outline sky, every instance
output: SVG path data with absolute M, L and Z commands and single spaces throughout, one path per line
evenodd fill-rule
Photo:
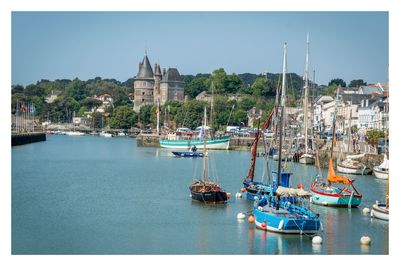
M 99 76 L 103 78 L 114 78 L 123 82 L 135 76 L 138 70 L 138 64 L 146 52 L 152 65 L 157 62 L 163 67 L 177 67 L 181 74 L 210 73 L 221 66 L 229 74 L 251 73 L 258 74 L 265 72 L 277 73 L 282 71 L 283 43 L 288 42 L 288 71 L 303 75 L 305 67 L 306 39 L 307 31 L 310 35 L 310 70 L 316 70 L 316 83 L 327 84 L 332 78 L 341 78 L 348 83 L 354 79 L 362 79 L 368 83 L 387 82 L 388 76 L 388 12 L 21 12 L 13 11 L 12 16 L 12 55 L 12 84 L 30 84 L 42 79 L 70 79 L 77 78 L 85 80 Z

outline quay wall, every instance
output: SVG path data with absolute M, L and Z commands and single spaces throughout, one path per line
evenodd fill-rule
M 46 134 L 42 132 L 39 132 L 35 133 L 26 133 L 12 134 L 11 137 L 11 144 L 12 146 L 21 145 L 37 142 L 42 141 L 46 141 Z
M 160 147 L 159 142 L 159 136 L 156 134 L 138 134 L 136 137 L 138 147 Z

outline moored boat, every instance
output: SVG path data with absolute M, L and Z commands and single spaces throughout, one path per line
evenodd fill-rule
M 307 154 L 302 154 L 299 159 L 299 163 L 306 164 L 313 164 L 315 163 L 315 159 L 314 155 L 306 153 Z
M 383 220 L 389 220 L 389 206 L 386 206 L 386 204 L 378 203 L 377 201 L 377 203 L 372 205 L 372 209 L 370 214 L 372 218 L 373 217 Z
M 389 161 L 387 158 L 386 153 L 384 156 L 384 160 L 382 164 L 373 168 L 373 172 L 376 178 L 383 179 L 388 179 L 389 173 Z
M 170 139 L 172 140 L 165 139 L 161 139 L 159 140 L 160 146 L 163 148 L 176 149 L 189 149 L 191 146 L 195 145 L 199 148 L 197 149 L 202 149 L 203 140 L 199 139 Z M 211 139 L 207 139 L 206 143 L 207 147 L 207 149 L 222 150 L 226 150 L 229 148 L 230 136 L 222 136 L 222 137 Z
M 351 174 L 358 175 L 363 175 L 368 173 L 369 171 L 370 173 L 370 169 L 368 168 L 363 164 L 362 163 L 349 158 L 348 158 L 343 161 L 338 163 L 337 164 L 337 171 L 341 173 Z
M 172 151 L 173 154 L 178 157 L 203 157 L 204 155 L 205 154 L 201 152 L 187 151 Z
M 225 203 L 228 199 L 228 194 L 222 189 L 218 183 L 209 181 L 207 179 L 207 156 L 203 156 L 203 175 L 201 180 L 195 179 L 189 187 L 191 194 L 192 200 L 196 200 L 201 202 L 210 203 Z M 207 154 L 207 139 L 206 128 L 207 122 L 206 107 L 204 110 L 204 124 L 202 138 L 203 136 L 203 146 L 204 154 Z

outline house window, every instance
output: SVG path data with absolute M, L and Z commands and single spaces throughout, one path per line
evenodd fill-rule
M 142 91 L 142 95 L 145 95 L 145 93 L 146 92 Z
M 144 102 L 144 99 L 142 97 L 142 102 Z

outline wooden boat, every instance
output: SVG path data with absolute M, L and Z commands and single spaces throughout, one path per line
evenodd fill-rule
M 377 204 L 372 205 L 372 209 L 370 214 L 372 218 L 373 217 L 383 220 L 389 220 L 389 206 L 386 206 L 386 204 L 379 203 L 375 203 Z
M 332 158 L 333 156 L 333 148 L 335 141 L 336 118 L 338 97 L 339 93 L 339 87 L 336 94 L 336 102 L 334 111 L 333 116 L 333 135 L 330 154 L 329 168 L 326 182 L 321 179 L 317 179 L 310 184 L 310 189 L 312 194 L 311 201 L 312 203 L 325 206 L 342 207 L 356 207 L 361 203 L 362 196 L 356 189 L 353 184 L 354 180 L 344 177 L 336 175 L 333 166 Z M 333 186 L 332 183 L 336 184 L 338 185 Z
M 389 161 L 387 158 L 386 153 L 384 156 L 384 160 L 382 164 L 373 168 L 373 172 L 375 176 L 376 177 L 380 179 L 388 179 L 389 173 Z
M 341 173 L 351 174 L 358 175 L 362 175 L 366 174 L 371 171 L 363 164 L 359 162 L 349 158 L 348 158 L 343 161 L 338 163 L 337 166 L 337 171 Z
M 313 164 L 315 163 L 315 159 L 314 155 L 310 154 L 311 153 L 307 153 L 302 155 L 301 155 L 299 159 L 299 163 L 306 164 Z
M 312 194 L 311 201 L 313 203 L 319 205 L 337 207 L 356 207 L 360 204 L 362 199 L 362 195 L 357 191 L 353 185 L 354 180 L 350 179 L 340 176 L 336 176 L 334 172 L 332 160 L 330 158 L 328 178 L 326 183 L 321 181 L 322 180 L 317 180 L 311 183 L 310 188 Z M 340 186 L 333 186 L 332 183 L 342 184 Z
M 318 233 L 321 227 L 319 216 L 310 211 L 309 209 L 292 204 L 288 201 L 278 200 L 271 196 L 265 196 L 255 202 L 253 211 L 255 219 L 255 224 L 257 228 L 279 233 L 292 234 L 314 234 Z M 305 193 L 302 195 L 296 195 L 296 197 L 307 198 L 310 194 Z M 292 192 L 291 197 L 295 196 Z M 277 193 L 279 194 L 279 186 Z
M 203 175 L 201 180 L 195 179 L 189 187 L 191 194 L 192 200 L 195 200 L 207 203 L 225 203 L 228 199 L 228 194 L 222 189 L 218 183 L 212 182 L 207 180 L 206 166 L 207 160 L 207 156 L 203 156 Z M 206 127 L 205 129 L 207 119 L 206 118 L 206 107 L 204 110 L 204 126 L 203 128 L 204 132 L 204 136 L 203 145 L 204 155 L 207 151 L 206 131 Z

